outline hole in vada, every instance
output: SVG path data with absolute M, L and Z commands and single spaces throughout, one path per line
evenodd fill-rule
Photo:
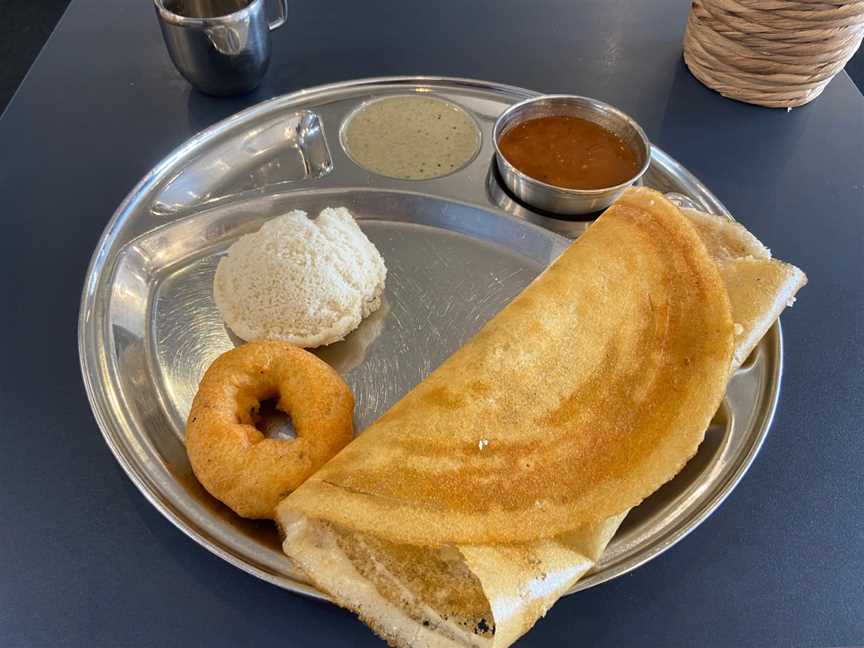
M 252 411 L 252 418 L 256 428 L 266 437 L 273 439 L 292 440 L 296 438 L 295 430 L 290 415 L 278 409 L 277 406 L 278 398 L 271 398 L 261 401 L 257 411 Z

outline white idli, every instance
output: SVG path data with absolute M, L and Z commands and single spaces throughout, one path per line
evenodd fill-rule
M 268 221 L 257 232 L 243 236 L 232 244 L 217 266 L 213 289 L 215 302 L 227 326 L 241 339 L 275 338 L 306 348 L 325 345 L 342 339 L 380 306 L 387 269 L 379 252 L 360 229 L 349 211 L 344 208 L 325 208 L 316 219 L 310 219 L 305 212 L 296 210 Z

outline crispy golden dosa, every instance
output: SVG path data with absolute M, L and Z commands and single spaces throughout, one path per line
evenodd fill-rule
M 523 634 L 599 559 L 627 512 L 570 530 L 555 537 L 516 544 L 431 546 L 389 542 L 374 533 L 362 533 L 322 518 L 295 513 L 288 498 L 279 509 L 279 520 L 286 532 L 285 551 L 319 588 L 330 593 L 339 604 L 349 607 L 392 644 L 402 646 L 507 646 Z M 724 278 L 729 294 L 738 293 L 731 301 L 733 320 L 738 323 L 734 357 L 747 356 L 749 340 L 760 338 L 804 281 L 803 273 L 777 261 L 743 228 L 718 217 L 686 212 L 717 266 L 728 265 Z M 759 274 L 758 289 L 750 286 L 746 271 L 735 273 L 739 260 L 748 265 L 754 257 L 788 270 L 781 272 Z M 656 201 L 656 194 L 640 191 L 637 200 Z
M 657 192 L 641 189 L 629 191 L 600 217 L 571 247 L 473 338 L 298 489 L 280 508 L 325 520 L 395 542 L 432 545 L 512 543 L 552 537 L 628 510 L 677 473 L 695 452 L 724 393 L 732 353 L 733 329 L 728 298 L 716 265 L 687 219 Z

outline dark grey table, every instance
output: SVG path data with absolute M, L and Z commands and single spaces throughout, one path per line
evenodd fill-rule
M 0 213 L 3 217 L 0 400 L 3 422 L 0 455 L 0 646 L 225 646 L 257 644 L 303 646 L 383 645 L 356 619 L 333 606 L 281 591 L 220 561 L 180 533 L 145 501 L 113 460 L 91 416 L 79 375 L 75 320 L 85 268 L 101 230 L 124 195 L 151 166 L 193 133 L 255 102 L 310 85 L 358 77 L 410 73 L 476 77 L 535 88 L 591 95 L 618 105 L 641 121 L 653 141 L 689 166 L 776 255 L 805 269 L 811 281 L 783 320 L 786 349 L 783 391 L 775 424 L 753 468 L 721 509 L 679 545 L 634 573 L 560 601 L 521 643 L 526 646 L 834 646 L 864 644 L 864 261 L 864 99 L 842 73 L 815 103 L 790 112 L 757 108 L 722 99 L 690 77 L 679 55 L 688 2 L 561 1 L 292 2 L 288 25 L 276 34 L 273 66 L 263 87 L 248 97 L 219 101 L 192 92 L 169 63 L 149 1 L 107 3 L 101 0 L 75 0 L 0 121 Z

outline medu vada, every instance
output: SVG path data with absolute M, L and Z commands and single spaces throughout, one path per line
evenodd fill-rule
M 277 504 L 352 440 L 354 399 L 350 389 L 335 370 L 314 355 L 285 342 L 259 339 L 221 354 L 207 369 L 193 401 L 186 429 L 186 449 L 194 474 L 207 491 L 243 518 L 272 519 Z M 296 435 L 295 439 L 269 439 L 254 425 L 262 402 L 277 398 L 276 408 L 290 416 Z

